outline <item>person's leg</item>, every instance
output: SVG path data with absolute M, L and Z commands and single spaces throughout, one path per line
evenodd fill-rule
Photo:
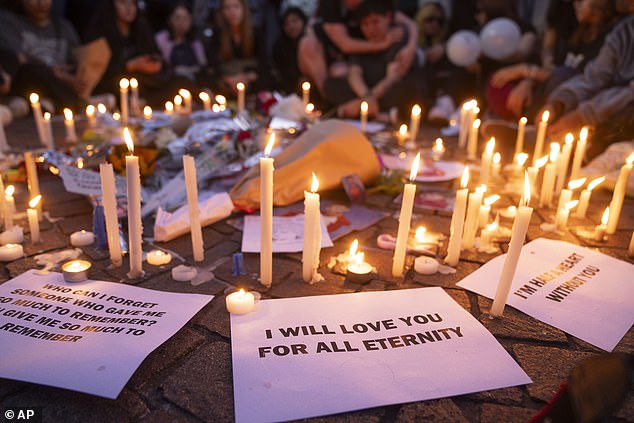
M 304 75 L 315 85 L 319 92 L 323 94 L 324 82 L 327 76 L 327 65 L 324 47 L 313 31 L 309 30 L 305 36 L 300 41 L 298 49 L 298 65 L 301 72 Z

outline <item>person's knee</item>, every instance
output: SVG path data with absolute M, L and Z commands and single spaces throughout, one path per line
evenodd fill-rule
M 323 48 L 320 42 L 317 37 L 312 34 L 306 34 L 300 41 L 298 48 L 298 54 L 300 61 L 308 59 L 310 60 L 313 59 L 319 55 L 323 55 Z

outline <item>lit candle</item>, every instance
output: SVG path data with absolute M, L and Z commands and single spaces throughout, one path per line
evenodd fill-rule
M 199 99 L 203 102 L 204 110 L 207 111 L 211 111 L 211 100 L 210 96 L 206 91 L 205 93 L 204 91 L 199 93 Z
M 228 312 L 232 314 L 240 315 L 249 313 L 255 310 L 255 298 L 253 294 L 249 292 L 245 292 L 244 288 L 238 291 L 230 294 L 226 297 L 226 307 Z
M 24 153 L 25 166 L 27 175 L 27 184 L 29 192 L 31 198 L 33 198 L 40 194 L 38 174 L 34 158 L 32 153 L 28 151 Z M 42 207 L 40 202 L 37 208 L 40 220 L 42 217 Z
M 168 253 L 161 250 L 152 250 L 146 254 L 146 259 L 149 264 L 155 266 L 160 266 L 168 264 L 171 262 L 172 258 L 171 254 Z
M 491 223 L 486 225 L 481 232 L 480 242 L 481 242 L 483 248 L 487 248 L 491 246 L 493 235 L 497 232 L 498 228 L 498 223 L 499 222 L 495 221 Z
M 120 91 L 120 112 L 123 123 L 127 124 L 129 118 L 128 101 L 128 90 L 130 85 L 130 81 L 126 78 L 122 78 L 119 83 Z
M 403 273 L 411 220 L 416 189 L 416 185 L 412 183 L 415 179 L 417 175 L 420 161 L 420 153 L 418 153 L 413 161 L 410 174 L 410 183 L 405 183 L 402 199 L 396 243 L 393 259 L 392 277 L 402 277 Z
M 71 110 L 67 108 L 63 109 L 64 116 L 64 120 L 66 131 L 66 141 L 73 143 L 77 142 L 77 138 L 74 119 L 73 114 Z
M 66 282 L 82 282 L 88 279 L 88 272 L 92 266 L 90 262 L 83 260 L 72 260 L 61 265 L 63 277 Z
M 305 191 L 304 194 L 305 198 L 304 205 L 304 238 L 302 259 L 303 269 L 303 281 L 310 283 L 316 281 L 316 275 L 319 265 L 319 258 L 321 246 L 321 236 L 322 238 L 320 219 L 320 195 L 316 192 L 318 189 L 318 181 L 314 173 L 312 174 L 311 192 Z
M 95 106 L 91 104 L 91 105 L 86 106 L 85 113 L 86 117 L 88 121 L 88 126 L 92 128 L 96 126 L 96 110 Z
M 194 158 L 189 155 L 183 155 L 183 162 L 187 199 L 188 204 L 193 256 L 196 262 L 200 262 L 204 260 L 204 248 L 198 200 L 197 176 Z
M 580 178 L 582 179 L 573 180 L 569 181 L 567 189 L 564 189 L 560 195 L 557 207 L 557 210 L 563 207 L 567 203 L 572 200 L 573 191 L 581 187 L 585 182 L 587 178 Z
M 610 208 L 606 207 L 602 216 L 601 220 L 601 224 L 596 226 L 594 232 L 593 239 L 600 242 L 604 240 L 607 228 L 607 224 L 609 219 Z M 632 248 L 632 244 L 630 244 L 630 249 Z
M 364 260 L 365 256 L 363 252 L 358 252 L 358 240 L 355 239 L 352 244 L 349 253 L 349 262 L 346 267 L 347 274 L 347 278 L 353 282 L 357 281 L 362 282 L 366 280 L 368 275 L 370 275 L 373 271 L 373 267 Z
M 555 225 L 558 230 L 563 230 L 566 228 L 570 212 L 578 203 L 578 200 L 574 200 L 566 203 L 563 207 L 559 208 L 557 212 L 555 221 Z
M 131 111 L 133 115 L 138 116 L 141 111 L 140 107 L 139 94 L 139 89 L 138 91 L 139 86 L 138 82 L 136 78 L 132 78 L 129 80 L 129 84 L 131 92 L 130 105 Z
M 149 106 L 145 106 L 143 110 L 143 115 L 145 120 L 148 121 L 152 119 L 153 112 L 151 107 Z
M 46 145 L 46 135 L 44 131 L 43 122 L 43 114 L 40 102 L 39 101 L 39 95 L 35 93 L 31 93 L 29 96 L 29 101 L 30 101 L 33 114 L 36 125 L 37 130 L 39 139 L 42 145 Z
M 139 161 L 138 157 L 134 155 L 134 146 L 129 129 L 125 127 L 123 132 L 125 142 L 130 153 L 126 158 L 126 180 L 127 194 L 128 216 L 129 248 L 130 270 L 127 277 L 136 278 L 143 276 L 142 261 L 142 224 L 141 213 L 140 176 Z
M 483 228 L 488 224 L 490 216 L 491 206 L 502 197 L 496 194 L 488 197 L 483 200 L 483 204 L 480 208 L 479 212 L 478 227 Z
M 522 152 L 515 155 L 515 157 L 513 169 L 513 175 L 516 176 L 522 176 L 524 173 L 525 165 L 529 156 L 526 153 Z
M 450 227 L 450 235 L 445 262 L 451 266 L 455 266 L 458 264 L 460 256 L 467 200 L 468 192 L 469 167 L 466 166 L 461 179 L 460 188 L 457 192 L 455 204 Z
M 306 114 L 309 116 L 314 112 L 315 108 L 314 104 L 312 103 L 308 103 L 307 105 L 306 103 L 305 110 Z
M 550 148 L 550 161 L 545 168 L 540 195 L 539 207 L 550 207 L 552 201 L 555 183 L 556 173 L 557 167 L 556 163 L 560 147 L 558 143 L 551 143 Z
M 118 112 L 113 112 L 112 115 L 112 119 L 115 121 L 119 122 L 121 119 L 121 114 Z
M 174 112 L 174 104 L 170 101 L 166 101 L 164 106 L 165 112 L 168 115 L 172 115 Z
M 415 104 L 412 108 L 411 113 L 410 126 L 409 124 L 410 134 L 410 138 L 412 142 L 415 142 L 417 138 L 419 129 L 421 116 L 422 112 L 421 106 Z
M 13 226 L 13 221 L 15 210 L 15 203 L 13 195 L 15 191 L 15 187 L 12 185 L 8 185 L 4 192 L 5 197 L 4 218 L 4 229 L 7 230 L 11 229 Z
M 481 158 L 480 181 L 481 184 L 488 184 L 490 180 L 492 159 L 495 147 L 495 138 L 491 137 L 487 143 L 485 149 L 482 154 Z
M 516 156 L 523 151 L 524 142 L 525 134 L 525 129 L 527 122 L 528 121 L 526 117 L 521 117 L 518 124 L 518 129 L 516 141 L 515 148 L 514 156 Z
M 402 147 L 405 143 L 407 139 L 408 135 L 408 128 L 406 124 L 402 124 L 399 128 L 398 135 L 397 133 L 398 139 L 398 145 Z
M 437 161 L 441 159 L 446 149 L 443 142 L 442 138 L 437 138 L 435 141 L 434 145 L 432 148 L 432 156 L 433 160 Z
M 198 274 L 197 268 L 183 265 L 179 265 L 172 268 L 171 273 L 172 279 L 176 281 L 184 282 L 193 280 Z
M 40 229 L 39 224 L 38 213 L 36 208 L 41 199 L 41 195 L 38 195 L 29 201 L 29 207 L 27 210 L 27 215 L 31 237 L 31 243 L 35 244 L 40 242 Z
M 217 104 L 214 103 L 212 106 L 212 112 L 217 113 L 219 113 L 221 110 L 221 106 Z
M 238 113 L 242 113 L 245 109 L 245 96 L 246 86 L 243 82 L 239 82 L 236 84 L 237 94 L 237 111 Z
M 478 143 L 478 136 L 479 130 L 481 123 L 481 119 L 475 119 L 470 129 L 467 148 L 467 154 L 469 160 L 475 160 L 477 151 Z
M 98 114 L 102 116 L 107 112 L 107 108 L 106 107 L 103 103 L 99 103 L 97 106 L 97 110 Z
M 591 181 L 586 188 L 586 189 L 581 192 L 580 197 L 580 201 L 575 213 L 575 217 L 580 218 L 585 218 L 591 197 L 593 189 L 602 183 L 606 178 L 604 177 L 600 177 Z
M 176 95 L 173 100 L 174 106 L 174 110 L 177 115 L 180 115 L 184 113 L 183 108 L 183 99 L 181 95 Z
M 491 169 L 491 176 L 494 181 L 500 178 L 501 168 L 501 155 L 498 151 L 493 155 L 493 159 Z
M 628 250 L 628 255 L 630 258 L 634 257 L 634 233 L 633 231 L 631 238 Z
M 516 217 L 517 213 L 517 207 L 515 206 L 510 206 L 500 211 L 499 214 L 506 218 L 510 218 L 514 219 Z
M 528 167 L 528 176 L 531 189 L 532 192 L 536 191 L 536 183 L 539 173 L 540 169 L 545 166 L 549 159 L 549 155 L 547 155 L 535 161 L 533 166 Z
M 93 244 L 95 240 L 95 236 L 93 232 L 88 231 L 84 230 L 74 232 L 70 236 L 70 242 L 72 246 L 76 247 L 87 246 Z
M 116 188 L 113 168 L 112 164 L 106 163 L 100 164 L 100 175 L 102 198 L 102 204 L 104 208 L 104 213 L 110 258 L 113 265 L 117 267 L 122 265 L 122 257 L 119 234 L 119 227 L 117 211 Z
M 23 257 L 24 255 L 23 247 L 18 244 L 7 244 L 0 247 L 0 261 L 4 262 L 8 262 L 16 260 Z
M 561 153 L 558 158 L 557 167 L 557 180 L 556 182 L 555 193 L 559 194 L 564 187 L 567 175 L 574 137 L 571 133 L 568 133 L 565 138 L 565 142 Z
M 571 169 L 570 178 L 573 179 L 577 178 L 581 168 L 585 154 L 586 147 L 588 135 L 588 127 L 583 127 L 580 131 L 579 137 L 574 154 L 573 161 Z
M 367 127 L 368 113 L 369 107 L 367 102 L 366 101 L 362 101 L 360 107 L 360 128 L 362 132 L 365 132 Z
M 420 256 L 415 259 L 414 264 L 414 268 L 416 272 L 420 274 L 427 275 L 435 274 L 438 270 L 440 266 L 439 262 L 433 258 L 424 256 Z
M 181 89 L 179 90 L 179 94 L 183 99 L 183 103 L 185 111 L 187 114 L 191 113 L 192 109 L 192 99 L 191 92 L 185 89 Z
M 55 146 L 51 120 L 52 116 L 50 112 L 45 112 L 43 116 L 43 123 L 42 121 L 44 136 L 45 134 L 45 141 L 43 144 L 46 148 L 50 150 L 54 150 Z
M 513 224 L 511 237 L 508 250 L 490 313 L 493 316 L 502 316 L 506 302 L 521 253 L 522 248 L 528 229 L 533 209 L 528 206 L 530 202 L 530 185 L 527 172 L 525 174 L 523 202 L 518 209 L 516 217 Z
M 265 287 L 270 287 L 272 283 L 272 249 L 273 193 L 273 187 L 274 159 L 269 157 L 275 141 L 275 134 L 271 133 L 270 137 L 265 149 L 265 157 L 260 158 L 260 177 L 261 181 L 260 190 L 260 204 L 261 226 L 260 235 L 261 239 L 260 258 L 260 276 L 261 282 Z
M 536 141 L 535 147 L 533 155 L 533 163 L 542 156 L 545 138 L 550 112 L 547 110 L 545 110 L 542 115 L 541 120 L 538 125 Z
M 469 194 L 467 213 L 463 234 L 462 245 L 463 249 L 468 249 L 473 248 L 479 221 L 479 213 L 482 203 L 483 196 L 487 186 L 482 185 L 477 187 L 474 193 Z
M 614 234 L 616 230 L 620 216 L 623 203 L 627 187 L 629 176 L 632 170 L 634 159 L 634 153 L 631 153 L 626 160 L 626 163 L 621 168 L 614 190 L 612 199 L 610 203 L 610 214 L 607 229 L 607 234 Z
M 220 111 L 224 111 L 226 109 L 227 101 L 225 96 L 221 95 L 216 95 L 215 98 L 215 102 L 219 105 L 220 109 Z
M 3 176 L 0 172 L 0 218 L 4 219 L 4 215 L 6 206 L 5 192 L 5 188 L 3 178 Z M 0 126 L 2 126 L 1 123 Z
M 466 146 L 469 129 L 471 126 L 471 115 L 470 111 L 474 106 L 474 100 L 464 102 L 462 106 L 460 112 L 459 142 L 458 141 L 459 148 L 463 148 Z
M 306 106 L 310 101 L 310 92 L 311 86 L 310 82 L 306 81 L 302 83 L 302 97 L 304 106 Z

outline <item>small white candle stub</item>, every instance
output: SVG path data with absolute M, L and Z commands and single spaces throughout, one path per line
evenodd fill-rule
M 93 244 L 95 239 L 95 235 L 91 232 L 84 230 L 83 230 L 72 233 L 70 236 L 70 241 L 72 246 L 76 247 L 87 246 Z
M 73 260 L 65 263 L 61 266 L 64 279 L 67 282 L 82 282 L 88 279 L 88 273 L 91 267 L 92 267 L 91 263 L 85 260 Z
M 0 261 L 4 262 L 8 262 L 16 260 L 23 257 L 24 255 L 23 247 L 18 244 L 7 244 L 0 247 Z
M 153 250 L 147 253 L 146 258 L 147 262 L 151 265 L 158 266 L 169 264 L 171 262 L 172 258 L 171 254 L 168 253 L 161 250 Z
M 238 291 L 230 294 L 226 298 L 226 303 L 227 311 L 233 314 L 241 315 L 249 313 L 255 310 L 255 298 L 253 294 L 244 290 L 243 288 Z
M 433 258 L 422 256 L 415 258 L 414 267 L 415 271 L 420 274 L 429 275 L 433 274 L 437 272 L 439 268 L 439 262 Z

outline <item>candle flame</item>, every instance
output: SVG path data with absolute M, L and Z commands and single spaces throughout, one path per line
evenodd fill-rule
M 567 133 L 565 137 L 565 144 L 568 145 L 572 144 L 574 141 L 574 135 L 571 133 Z
M 97 106 L 97 111 L 102 114 L 106 113 L 107 109 L 105 105 L 103 103 L 99 103 Z
M 484 199 L 484 203 L 486 206 L 490 206 L 500 199 L 501 198 L 500 195 L 494 194 Z
M 86 115 L 89 117 L 93 117 L 96 111 L 96 109 L 94 105 L 88 105 L 85 110 Z
M 363 101 L 360 106 L 361 113 L 364 114 L 368 112 L 369 105 L 368 104 L 366 101 Z
M 523 153 L 518 153 L 515 158 L 515 160 L 518 165 L 518 166 L 523 167 L 528 159 L 529 155 L 526 153 L 521 152 Z
M 525 117 L 523 117 L 520 119 L 520 123 L 524 125 L 526 125 L 528 121 L 529 120 Z
M 565 209 L 569 211 L 570 210 L 577 206 L 577 205 L 579 202 L 578 200 L 574 200 L 568 202 L 564 204 Z
M 546 155 L 541 158 L 536 160 L 535 163 L 535 167 L 539 169 L 540 168 L 544 166 L 548 161 L 549 158 L 548 155 Z
M 66 121 L 71 121 L 73 118 L 73 112 L 68 108 L 64 108 L 63 111 L 64 116 Z
M 355 254 L 353 258 L 355 264 L 359 265 L 363 263 L 364 261 L 364 254 L 363 252 L 359 252 Z
M 43 116 L 44 120 L 49 121 L 50 121 L 51 117 L 52 117 L 51 113 L 47 112 L 45 112 Z
M 318 190 L 319 184 L 318 180 L 314 172 L 312 173 L 311 192 L 314 193 Z
M 216 113 L 220 112 L 220 106 L 217 104 L 213 104 L 212 107 L 212 111 Z
M 487 143 L 485 149 L 486 153 L 490 155 L 492 154 L 495 148 L 495 138 L 493 137 L 491 137 L 489 141 Z
M 588 131 L 589 133 L 588 127 L 584 126 L 585 127 L 582 127 L 579 134 L 579 138 L 580 142 L 585 143 L 588 137 Z
M 244 297 L 246 293 L 244 289 L 242 287 L 238 292 L 238 296 L 241 301 Z
M 119 121 L 120 119 L 120 113 L 116 112 L 115 111 L 112 115 L 112 116 L 115 121 Z
M 585 182 L 587 178 L 583 177 L 585 178 L 581 178 L 574 180 L 569 181 L 568 185 L 568 189 L 573 190 L 575 190 L 581 187 Z
M 591 191 L 603 182 L 606 180 L 605 176 L 604 176 L 597 178 L 592 181 L 588 184 L 587 190 L 590 191 Z
M 408 126 L 405 124 L 401 124 L 399 128 L 399 134 L 402 136 L 406 136 L 408 130 Z
M 33 104 L 38 103 L 39 101 L 39 95 L 36 93 L 31 93 L 29 96 L 30 103 Z
M 421 116 L 422 110 L 421 106 L 417 104 L 416 104 L 412 107 L 411 116 L 413 118 L 417 118 Z
M 543 123 L 547 123 L 549 119 L 550 115 L 550 111 L 549 110 L 545 110 L 542 114 L 541 120 Z
M 426 227 L 422 226 L 420 226 L 416 229 L 415 234 L 415 240 L 420 243 L 423 243 L 425 240 L 425 235 L 427 231 Z
M 174 97 L 174 105 L 177 106 L 181 106 L 183 102 L 183 97 L 179 94 Z
M 275 142 L 275 133 L 271 133 L 269 140 L 265 148 L 264 152 L 266 157 L 270 157 L 269 156 L 272 150 L 273 146 Z
M 500 164 L 501 162 L 501 154 L 498 152 L 496 152 L 493 157 L 493 163 L 496 164 Z
M 244 91 L 245 89 L 245 84 L 242 82 L 238 82 L 236 85 L 237 90 L 240 91 Z
M 199 99 L 204 102 L 206 103 L 206 102 L 210 101 L 210 97 L 208 93 L 206 92 L 200 92 L 199 95 Z
M 33 208 L 37 207 L 38 203 L 39 203 L 42 197 L 42 195 L 40 194 L 36 196 L 29 201 L 29 207 L 33 209 Z
M 634 152 L 633 152 L 627 157 L 626 162 L 627 165 L 632 165 L 634 162 Z
M 165 111 L 168 113 L 172 113 L 174 109 L 174 104 L 170 101 L 166 101 L 165 104 Z
M 478 129 L 479 128 L 481 124 L 481 120 L 480 119 L 476 119 L 473 123 L 472 126 L 474 129 Z
M 487 190 L 487 186 L 484 184 L 481 185 L 477 187 L 476 186 L 475 192 L 478 193 L 482 193 L 482 194 L 486 192 Z
M 151 107 L 149 106 L 145 106 L 143 110 L 143 114 L 146 119 L 150 119 L 152 118 L 152 114 L 153 112 Z
M 496 231 L 498 227 L 498 223 L 497 221 L 493 221 L 492 223 L 486 225 L 486 229 L 488 232 L 492 232 Z
M 310 82 L 306 81 L 302 83 L 302 90 L 305 91 L 309 91 L 311 89 L 311 85 Z
M 77 161 L 77 168 L 82 169 L 84 166 L 84 162 L 82 158 L 78 158 Z
M 522 205 L 524 206 L 528 206 L 530 202 L 531 191 L 530 190 L 530 182 L 527 171 L 525 171 L 524 186 L 524 193 L 522 199 Z
M 131 78 L 129 81 L 130 87 L 134 89 L 137 89 L 139 84 L 136 78 Z
M 216 103 L 220 104 L 221 105 L 225 105 L 227 101 L 225 96 L 221 95 L 216 95 L 215 98 Z
M 122 90 L 126 90 L 128 89 L 130 85 L 130 81 L 128 79 L 124 78 L 123 77 L 120 81 L 119 85 Z
M 410 182 L 413 182 L 416 177 L 418 173 L 420 162 L 420 151 L 416 156 L 412 164 L 410 175 L 410 179 L 409 177 Z
M 13 185 L 9 185 L 5 190 L 5 195 L 9 197 L 13 196 L 13 195 L 15 191 L 15 187 Z
M 356 238 L 351 244 L 349 251 L 349 255 L 350 257 L 354 257 L 357 254 L 359 242 Z
M 306 107 L 305 108 L 307 114 L 313 113 L 315 107 L 313 103 L 307 103 Z
M 132 154 L 134 153 L 134 146 L 132 138 L 128 127 L 123 128 L 123 134 L 124 140 L 129 152 Z
M 191 94 L 189 90 L 185 89 L 181 88 L 183 89 L 179 89 L 178 93 L 184 98 L 190 98 L 191 96 Z
M 463 189 L 467 188 L 469 179 L 469 166 L 465 166 L 465 168 L 462 175 L 460 184 L 460 188 Z
M 477 103 L 476 102 L 476 106 L 473 107 L 472 112 L 473 114 L 477 116 L 479 114 L 480 110 L 480 109 L 481 108 L 477 107 Z
M 443 138 L 437 138 L 435 141 L 433 148 L 433 151 L 439 153 L 441 153 L 445 151 L 444 143 L 442 139 Z
M 49 165 L 49 171 L 54 175 L 58 175 L 60 173 L 59 169 L 51 165 L 50 167 Z
M 607 207 L 606 207 L 602 215 L 601 222 L 602 225 L 607 225 L 607 224 L 609 220 L 609 216 L 610 210 L 609 206 Z

